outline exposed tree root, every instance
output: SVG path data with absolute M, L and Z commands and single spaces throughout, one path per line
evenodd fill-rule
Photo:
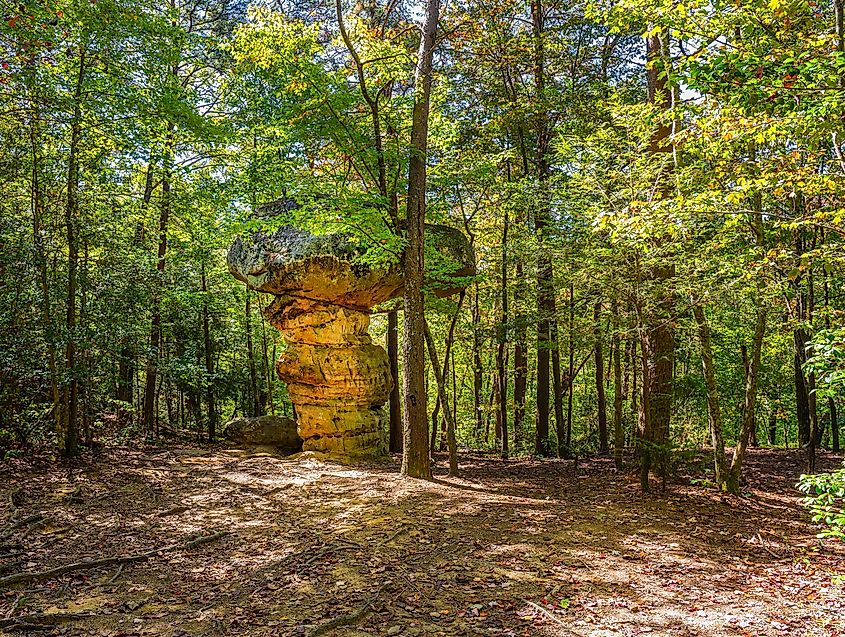
M 14 531 L 19 528 L 45 519 L 44 513 L 37 513 L 16 521 L 9 525 L 0 536 L 0 539 L 6 540 L 12 536 Z
M 0 619 L 0 628 L 16 630 L 35 629 L 45 629 L 64 622 L 93 617 L 95 613 L 38 613 L 27 615 Z
M 8 586 L 21 583 L 28 583 L 50 579 L 72 572 L 83 570 L 88 570 L 114 564 L 123 564 L 146 560 L 161 553 L 176 550 L 183 550 L 193 548 L 217 540 L 229 534 L 224 531 L 207 536 L 200 537 L 185 543 L 175 544 L 141 553 L 124 556 L 113 556 L 92 561 L 71 563 L 43 571 L 18 573 L 0 579 L 0 586 Z
M 318 637 L 338 628 L 352 626 L 358 623 L 366 617 L 371 611 L 372 606 L 381 594 L 386 584 L 385 584 L 357 610 L 350 614 L 340 616 L 317 626 L 307 633 L 307 637 Z
M 538 604 L 526 599 L 521 600 L 533 608 L 539 611 L 548 618 L 559 625 L 564 627 L 568 627 L 567 624 L 553 614 L 549 611 Z

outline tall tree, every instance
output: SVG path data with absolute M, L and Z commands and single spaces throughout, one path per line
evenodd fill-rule
M 439 0 L 426 0 L 425 10 L 416 68 L 412 121 L 406 216 L 406 232 L 407 244 L 403 262 L 404 285 L 403 346 L 403 400 L 404 440 L 402 474 L 417 478 L 431 478 L 431 471 L 428 449 L 425 382 L 425 321 L 423 288 L 424 266 L 424 229 L 426 210 L 426 172 L 428 135 L 435 40 L 440 11 Z

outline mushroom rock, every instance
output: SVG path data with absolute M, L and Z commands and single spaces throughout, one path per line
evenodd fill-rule
M 299 436 L 303 439 L 303 450 L 321 452 L 342 459 L 364 459 L 377 457 L 386 453 L 382 407 L 388 399 L 392 384 L 387 353 L 381 346 L 373 343 L 368 333 L 371 307 L 402 295 L 403 281 L 401 266 L 374 268 L 358 262 L 362 250 L 345 234 L 314 235 L 309 232 L 285 226 L 272 233 L 258 232 L 248 239 L 239 238 L 230 247 L 227 257 L 230 272 L 253 290 L 272 294 L 275 298 L 264 311 L 265 318 L 283 334 L 288 345 L 276 364 L 277 374 L 287 385 L 289 396 L 295 408 Z M 474 257 L 466 237 L 455 228 L 426 224 L 426 240 L 450 265 L 450 277 L 472 276 L 475 272 Z M 452 294 L 464 287 L 457 280 L 454 285 L 439 288 L 441 296 Z

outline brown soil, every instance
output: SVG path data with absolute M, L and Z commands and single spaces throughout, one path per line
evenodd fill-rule
M 225 530 L 229 535 L 195 548 L 170 550 L 143 561 L 80 571 L 41 581 L 0 587 L 0 627 L 15 634 L 205 636 L 230 635 L 410 635 L 713 636 L 831 636 L 845 634 L 845 595 L 835 576 L 845 574 L 845 546 L 817 538 L 793 486 L 802 461 L 795 451 L 751 451 L 746 497 L 725 497 L 704 486 L 690 486 L 689 478 L 703 477 L 706 459 L 694 460 L 663 492 L 641 497 L 633 477 L 615 472 L 610 461 L 506 461 L 463 457 L 461 479 L 438 477 L 432 484 L 399 478 L 395 464 L 357 468 L 215 447 L 211 449 L 113 450 L 64 466 L 41 459 L 11 460 L 0 468 L 0 577 L 110 556 L 139 553 Z M 11 528 L 13 523 L 41 513 L 45 519 Z M 839 460 L 827 454 L 821 468 L 834 468 Z M 26 616 L 28 627 L 10 625 L 13 618 Z

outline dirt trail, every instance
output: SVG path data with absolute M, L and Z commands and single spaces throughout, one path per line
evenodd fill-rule
M 442 470 L 433 484 L 400 479 L 395 464 L 357 468 L 217 448 L 114 450 L 61 467 L 39 460 L 14 460 L 0 467 L 0 577 L 110 556 L 135 554 L 226 531 L 226 535 L 199 546 L 169 550 L 142 561 L 88 569 L 36 582 L 0 586 L 0 633 L 172 637 L 232 635 L 412 635 L 709 636 L 720 635 L 845 636 L 845 590 L 831 578 L 845 572 L 845 547 L 817 539 L 792 487 L 802 460 L 793 452 L 750 452 L 747 498 L 729 498 L 702 487 L 688 486 L 689 478 L 702 477 L 703 463 L 670 485 L 667 493 L 642 497 L 631 477 L 614 472 L 611 462 L 509 461 L 475 458 L 462 461 L 462 479 L 447 479 Z M 821 464 L 831 469 L 839 461 L 828 455 Z M 32 520 L 12 529 L 12 520 Z

